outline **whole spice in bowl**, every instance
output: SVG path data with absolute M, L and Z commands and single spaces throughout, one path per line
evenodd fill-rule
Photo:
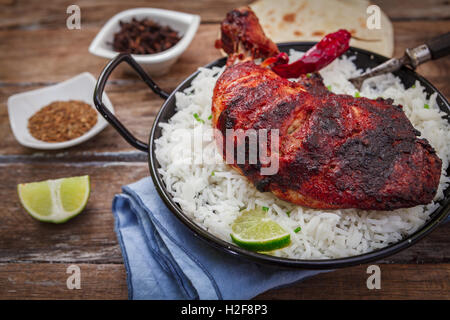
M 68 101 L 55 101 L 44 107 L 31 116 L 28 121 L 28 130 L 33 137 L 39 140 L 49 142 L 61 142 L 71 140 L 81 136 L 90 130 L 97 122 L 97 112 L 88 104 L 84 102 L 75 100 Z
M 119 32 L 115 33 L 112 45 L 115 51 L 136 54 L 152 54 L 164 51 L 175 45 L 180 39 L 178 32 L 174 30 L 169 26 L 163 26 L 153 20 L 147 19 L 138 20 L 134 18 L 129 22 L 119 22 L 121 28 Z

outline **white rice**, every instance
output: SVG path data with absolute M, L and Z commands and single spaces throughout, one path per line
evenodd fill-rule
M 269 207 L 268 215 L 285 229 L 291 232 L 291 245 L 272 254 L 284 257 L 304 259 L 323 259 L 345 257 L 369 252 L 396 242 L 415 231 L 423 225 L 437 206 L 435 202 L 425 205 L 391 211 L 371 211 L 354 209 L 336 210 L 318 210 L 299 206 L 280 200 L 270 193 L 261 193 L 244 177 L 225 164 L 223 160 L 214 153 L 216 145 L 211 136 L 205 138 L 203 142 L 203 163 L 194 160 L 202 156 L 192 145 L 192 136 L 211 127 L 211 102 L 215 82 L 223 69 L 215 67 L 211 69 L 201 68 L 199 74 L 193 81 L 190 88 L 176 94 L 177 113 L 166 123 L 162 123 L 162 137 L 156 140 L 156 155 L 161 167 L 160 172 L 168 190 L 186 213 L 199 225 L 218 237 L 230 242 L 231 225 L 239 214 L 240 209 L 261 206 Z M 414 87 L 405 89 L 399 78 L 392 74 L 388 74 L 367 80 L 359 95 L 370 98 L 384 97 L 394 99 L 394 103 L 403 105 L 404 112 L 413 124 L 436 150 L 443 163 L 441 179 L 435 201 L 443 199 L 443 192 L 449 183 L 450 179 L 445 175 L 450 155 L 450 128 L 436 102 L 436 94 L 428 97 L 418 81 Z M 330 86 L 333 92 L 354 95 L 356 90 L 347 79 L 361 73 L 352 62 L 353 58 L 342 57 L 325 68 L 321 72 L 325 85 Z M 298 59 L 303 53 L 290 51 L 291 62 Z M 293 230 L 300 226 L 302 230 L 296 234 Z M 204 123 L 194 118 L 195 112 Z M 423 108 L 426 103 L 430 109 Z

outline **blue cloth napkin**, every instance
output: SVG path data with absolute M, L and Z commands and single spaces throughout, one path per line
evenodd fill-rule
M 171 213 L 160 198 L 150 177 L 148 177 L 122 188 L 123 193 L 115 196 L 113 203 L 113 211 L 115 218 L 115 228 L 123 255 L 127 276 L 129 299 L 249 299 L 272 288 L 281 287 L 326 271 L 292 270 L 260 265 L 219 251 L 198 238 Z
M 123 193 L 115 196 L 113 203 L 113 211 L 115 218 L 115 228 L 121 248 L 127 275 L 129 299 L 249 299 L 270 289 L 284 286 L 330 270 L 321 271 L 307 270 L 292 270 L 260 265 L 219 251 L 198 238 L 171 213 L 160 198 L 150 177 L 148 177 L 122 188 Z

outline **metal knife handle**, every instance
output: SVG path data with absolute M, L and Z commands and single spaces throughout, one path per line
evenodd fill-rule
M 445 34 L 444 34 L 430 40 L 426 43 L 430 51 L 433 60 L 434 59 L 438 59 L 445 56 L 450 54 L 450 32 Z
M 405 51 L 405 55 L 409 58 L 408 60 L 410 61 L 405 62 L 406 64 L 411 66 L 414 69 L 419 65 L 423 63 L 432 59 L 431 51 L 430 50 L 427 45 L 424 44 L 417 47 L 410 49 L 411 48 L 407 48 Z
M 358 89 L 360 89 L 365 79 L 378 75 L 390 72 L 394 72 L 404 65 L 406 65 L 414 69 L 419 65 L 427 61 L 441 58 L 447 55 L 450 55 L 450 32 L 429 40 L 427 43 L 414 48 L 407 48 L 404 56 L 398 59 L 393 58 L 385 62 L 355 78 L 354 78 L 348 80 Z

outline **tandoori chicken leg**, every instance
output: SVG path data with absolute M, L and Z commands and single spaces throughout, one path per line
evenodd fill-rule
M 245 18 L 249 17 L 252 25 L 257 24 L 257 19 L 249 8 L 241 8 L 232 14 L 228 14 L 222 29 L 222 44 L 234 47 L 226 49 L 230 55 L 236 54 L 233 50 L 239 48 L 241 56 L 230 64 L 217 81 L 214 91 L 212 107 L 213 126 L 222 132 L 223 140 L 220 144 L 225 154 L 240 144 L 248 143 L 247 139 L 227 138 L 226 131 L 230 129 L 237 130 L 279 130 L 279 149 L 270 151 L 272 161 L 278 161 L 278 172 L 272 175 L 261 175 L 260 168 L 269 164 L 244 162 L 230 164 L 253 183 L 262 192 L 270 191 L 280 198 L 293 203 L 314 208 L 355 208 L 379 210 L 388 210 L 430 203 L 435 196 L 439 182 L 442 163 L 427 140 L 418 138 L 420 134 L 412 125 L 399 105 L 394 105 L 390 99 L 373 100 L 332 93 L 324 86 L 319 73 L 301 76 L 298 81 L 291 81 L 281 77 L 269 68 L 254 63 L 251 58 L 266 58 L 279 54 L 260 27 L 252 29 L 257 33 L 249 38 L 242 33 L 233 38 L 233 34 L 224 34 L 233 30 L 233 16 L 240 26 L 245 23 Z M 243 36 L 257 41 L 252 45 L 241 41 Z M 250 28 L 245 33 L 252 33 Z M 267 146 L 271 139 L 269 135 Z

